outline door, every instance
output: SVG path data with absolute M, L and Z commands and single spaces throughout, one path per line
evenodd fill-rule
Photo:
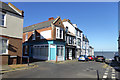
M 50 60 L 56 60 L 56 46 L 52 44 L 50 46 Z
M 62 45 L 58 45 L 60 46 L 57 46 L 57 57 L 58 55 L 57 60 L 59 61 L 63 61 L 64 59 L 64 47 Z

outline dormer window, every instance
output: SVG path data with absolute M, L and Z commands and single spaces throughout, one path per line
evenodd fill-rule
M 0 26 L 5 26 L 5 14 L 0 12 Z
M 33 32 L 32 40 L 35 40 L 35 29 Z

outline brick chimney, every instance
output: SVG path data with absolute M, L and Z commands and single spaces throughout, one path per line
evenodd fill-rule
M 52 17 L 47 20 L 51 21 L 49 20 L 54 20 L 54 17 Z

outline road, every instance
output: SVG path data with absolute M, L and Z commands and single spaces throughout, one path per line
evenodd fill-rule
M 97 80 L 98 76 L 97 71 L 98 69 L 99 77 L 99 78 L 103 79 L 104 77 L 104 79 L 108 78 L 112 78 L 112 79 L 117 77 L 118 75 L 116 71 L 112 67 L 108 66 L 104 63 L 92 61 L 86 62 L 82 62 L 74 61 L 76 62 L 72 62 L 66 63 L 68 62 L 60 64 L 59 64 L 47 62 L 38 62 L 34 63 L 38 65 L 38 67 L 36 68 L 25 70 L 18 71 L 12 72 L 7 73 L 3 74 L 3 78 L 88 78 L 95 79 Z

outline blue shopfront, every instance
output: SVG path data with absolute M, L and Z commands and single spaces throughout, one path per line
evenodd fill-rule
M 57 61 L 61 61 L 65 60 L 65 42 L 61 41 L 41 41 L 39 42 L 34 42 L 28 43 L 24 43 L 23 46 L 29 46 L 25 48 L 30 48 L 25 50 L 26 55 L 28 53 L 30 58 L 31 56 L 33 59 L 44 60 L 51 60 L 56 61 L 57 58 Z

